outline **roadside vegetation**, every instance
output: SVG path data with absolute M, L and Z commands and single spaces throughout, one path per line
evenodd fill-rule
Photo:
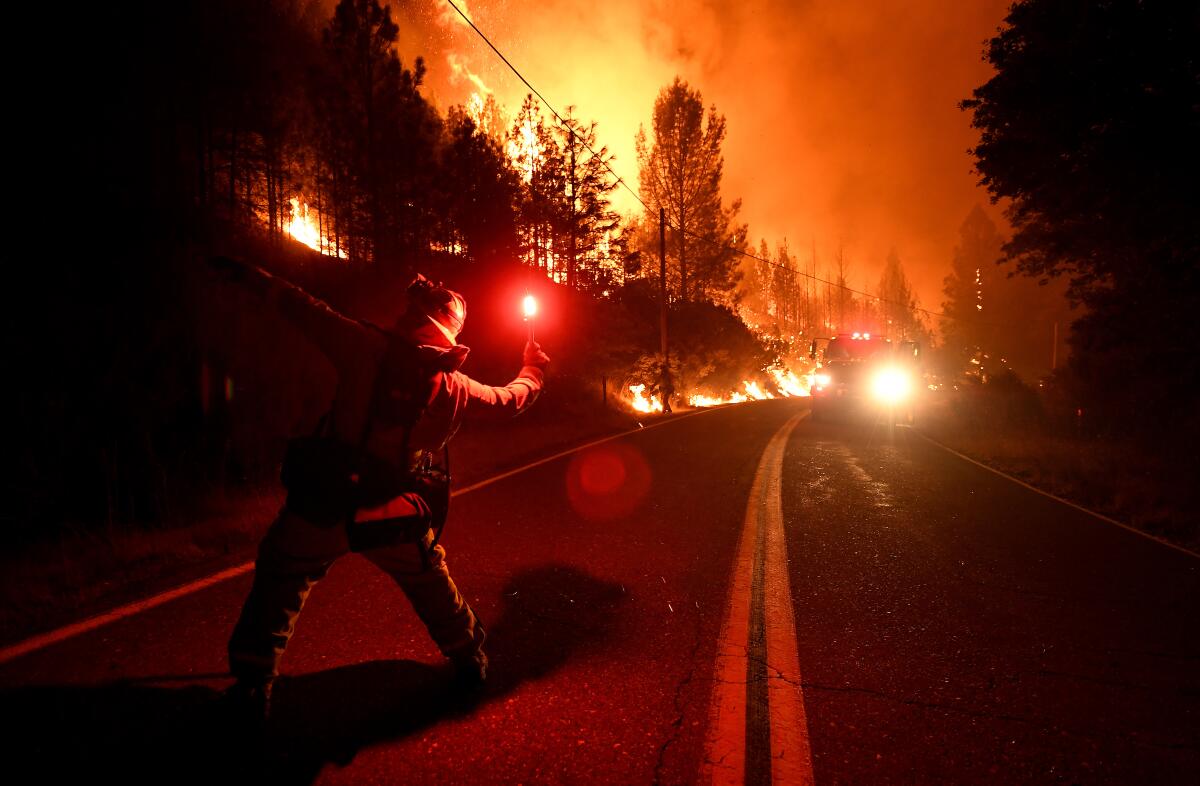
M 1196 78 L 1195 11 L 1179 4 L 1115 1 L 1065 4 L 1047 0 L 1025 0 L 1014 5 L 984 54 L 996 73 L 961 104 L 982 136 L 973 152 L 982 183 L 1004 208 L 1012 233 L 1004 238 L 981 212 L 968 216 L 945 289 L 942 359 L 949 379 L 961 374 L 962 391 L 927 427 L 949 444 L 1046 489 L 1151 532 L 1195 546 L 1200 512 L 1195 488 L 1200 466 L 1195 448 L 1200 432 L 1195 403 L 1200 373 L 1200 231 L 1195 138 L 1200 129 L 1200 81 Z M 1049 342 L 1044 298 L 1019 293 L 1022 282 L 1065 291 L 1075 310 L 1069 325 L 1054 325 L 1054 337 L 1066 336 L 1065 346 Z M 1027 353 L 1041 344 L 1055 360 L 1053 374 L 1035 372 Z
M 928 405 L 922 409 L 917 425 L 921 431 L 942 444 L 1031 485 L 1146 532 L 1191 549 L 1200 551 L 1200 494 L 1192 480 L 1196 462 L 1185 442 L 1148 444 L 1136 436 L 1119 437 L 1097 431 L 1097 424 L 1070 406 L 1069 399 L 1049 381 L 1041 387 L 1031 387 L 1009 372 L 981 381 L 967 377 L 958 390 L 932 394 Z

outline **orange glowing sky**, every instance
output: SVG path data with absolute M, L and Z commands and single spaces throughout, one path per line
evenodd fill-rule
M 754 245 L 763 237 L 773 246 L 785 237 L 806 262 L 814 240 L 820 266 L 841 243 L 850 262 L 852 286 L 873 289 L 889 248 L 897 249 L 925 308 L 940 309 L 942 278 L 947 274 L 958 227 L 973 205 L 980 202 L 1000 224 L 999 212 L 976 185 L 967 150 L 976 140 L 967 116 L 955 106 L 991 73 L 980 57 L 984 43 L 1001 23 L 1009 0 L 877 0 L 853 4 L 842 0 L 725 0 L 705 2 L 626 0 L 596 3 L 579 0 L 472 0 L 464 6 L 476 23 L 558 110 L 574 104 L 578 116 L 599 121 L 599 139 L 617 154 L 616 169 L 636 188 L 635 134 L 640 124 L 648 123 L 657 92 L 678 74 L 727 117 L 725 199 L 741 198 Z M 509 108 L 516 107 L 527 90 L 443 0 L 405 0 L 395 5 L 405 61 L 423 53 L 428 65 L 427 94 L 442 106 L 461 102 L 482 82 Z M 637 203 L 623 194 L 617 207 L 630 212 Z

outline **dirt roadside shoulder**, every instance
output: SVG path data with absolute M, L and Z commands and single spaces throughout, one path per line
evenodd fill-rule
M 965 423 L 947 411 L 928 413 L 917 421 L 915 430 L 940 444 L 1037 489 L 1194 552 L 1200 551 L 1200 510 L 1194 484 L 1180 474 L 1187 470 L 1134 444 L 1075 438 L 1068 435 L 980 426 L 979 422 Z

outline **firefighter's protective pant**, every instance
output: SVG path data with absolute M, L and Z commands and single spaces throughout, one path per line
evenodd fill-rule
M 229 643 L 230 668 L 235 678 L 268 683 L 278 675 L 280 661 L 309 592 L 337 559 L 351 550 L 345 525 L 321 527 L 284 508 L 270 527 L 259 548 L 251 590 Z M 453 658 L 473 655 L 482 646 L 485 636 L 483 628 L 451 579 L 441 545 L 431 547 L 433 534 L 426 529 L 421 542 L 397 542 L 362 551 L 362 555 L 389 574 L 400 586 L 442 653 Z

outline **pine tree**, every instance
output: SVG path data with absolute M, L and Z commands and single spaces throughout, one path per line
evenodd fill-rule
M 993 223 L 977 204 L 967 216 L 959 230 L 959 243 L 955 248 L 950 275 L 945 278 L 943 291 L 946 297 L 941 307 L 946 317 L 942 319 L 941 330 L 946 349 L 965 368 L 968 364 L 983 365 L 984 355 L 989 353 L 990 337 L 987 333 L 987 319 L 994 319 L 989 298 L 995 295 L 995 279 L 1001 275 L 995 266 L 1001 255 L 1002 241 Z
M 440 246 L 459 252 L 470 262 L 485 263 L 515 258 L 518 249 L 517 228 L 517 208 L 520 197 L 520 182 L 500 143 L 477 127 L 473 119 L 461 108 L 452 108 L 448 116 L 439 182 L 442 202 L 440 230 Z
M 540 105 L 532 95 L 527 95 L 509 133 L 507 145 L 509 156 L 522 180 L 519 230 L 520 254 L 527 264 L 537 268 L 556 281 L 564 284 L 567 276 L 565 250 L 556 240 L 567 220 L 565 198 L 567 189 L 564 174 L 563 155 L 554 134 L 542 114 Z
M 746 239 L 746 228 L 735 224 L 741 201 L 735 201 L 727 208 L 722 205 L 720 189 L 723 167 L 721 148 L 726 133 L 725 118 L 713 106 L 705 113 L 701 95 L 678 78 L 658 94 L 653 113 L 653 139 L 648 138 L 644 128 L 639 129 L 636 139 L 642 197 L 649 206 L 652 220 L 663 208 L 668 225 L 668 253 L 672 258 L 672 287 L 677 300 L 698 299 L 730 304 L 737 279 L 736 258 Z
M 882 319 L 881 330 L 885 336 L 894 340 L 912 340 L 928 342 L 929 332 L 919 314 L 917 299 L 904 271 L 898 254 L 893 248 L 889 253 L 877 287 L 878 305 Z
M 574 107 L 568 107 L 565 121 L 555 125 L 563 168 L 564 198 L 563 224 L 559 245 L 566 250 L 566 284 L 597 293 L 611 289 L 621 266 L 620 215 L 612 209 L 609 195 L 618 186 L 609 169 L 612 156 L 606 147 L 597 148 L 595 120 L 585 127 L 573 116 Z
M 323 123 L 321 156 L 327 169 L 335 220 L 349 235 L 351 259 L 397 264 L 409 252 L 428 247 L 435 151 L 441 128 L 437 113 L 418 93 L 426 68 L 419 57 L 412 70 L 404 68 L 394 48 L 400 30 L 391 17 L 391 11 L 374 0 L 341 0 L 323 34 L 328 71 L 316 89 L 317 115 Z

